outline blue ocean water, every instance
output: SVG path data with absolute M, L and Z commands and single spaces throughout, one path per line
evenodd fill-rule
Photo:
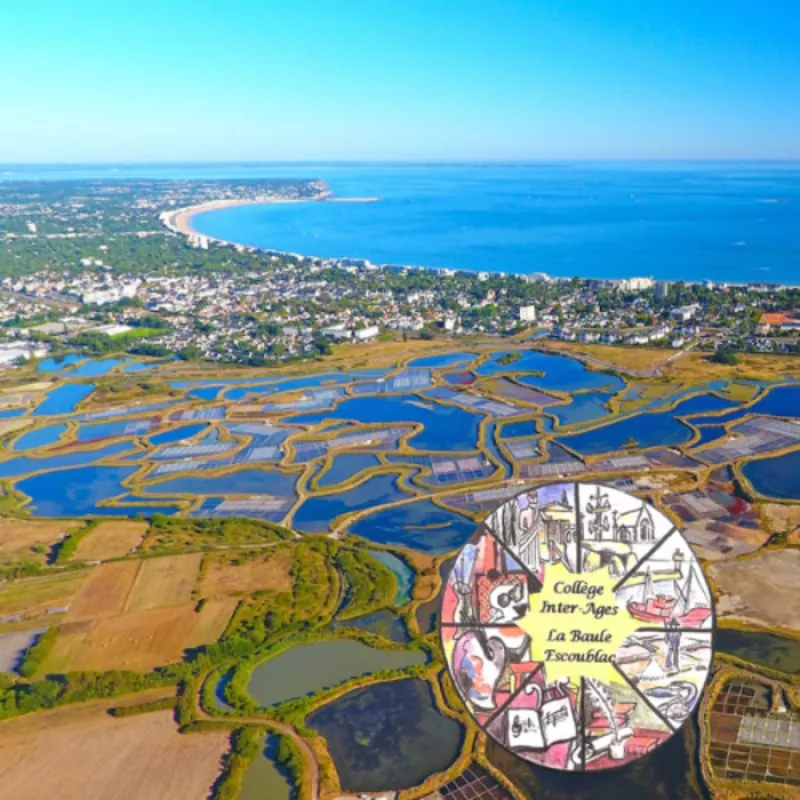
M 195 228 L 208 235 L 249 245 L 319 256 L 369 258 L 372 262 L 522 273 L 545 272 L 554 276 L 616 278 L 641 275 L 670 280 L 761 281 L 800 284 L 800 162 L 557 162 L 533 164 L 376 164 L 291 163 L 38 165 L 0 165 L 0 181 L 16 180 L 137 179 L 248 179 L 267 178 L 326 179 L 337 198 L 378 197 L 375 203 L 312 203 L 241 207 L 210 212 L 195 217 Z
M 193 219 L 195 229 L 209 236 L 250 245 L 318 256 L 366 258 L 372 262 L 522 273 L 542 272 L 563 277 L 621 278 L 639 275 L 671 280 L 762 281 L 800 284 L 800 163 L 632 163 L 463 166 L 318 166 L 317 175 L 327 180 L 336 197 L 378 197 L 378 202 L 343 203 L 331 202 L 245 206 L 208 212 Z

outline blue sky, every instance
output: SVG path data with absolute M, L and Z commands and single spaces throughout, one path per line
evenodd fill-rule
M 800 158 L 800 3 L 795 0 L 240 0 L 150 1 L 30 0 L 0 4 L 0 162 L 189 160 L 572 159 L 625 158 Z

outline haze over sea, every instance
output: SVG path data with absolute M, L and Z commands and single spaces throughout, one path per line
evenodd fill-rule
M 327 180 L 336 198 L 379 198 L 379 202 L 254 205 L 217 210 L 193 217 L 193 227 L 202 234 L 247 245 L 317 256 L 364 258 L 375 263 L 523 273 L 543 272 L 561 277 L 620 278 L 642 275 L 668 280 L 800 283 L 800 162 L 623 162 L 577 163 L 557 162 L 537 164 L 355 164 L 159 165 L 43 168 L 1 167 L 2 178 L 152 177 L 191 178 L 295 177 Z

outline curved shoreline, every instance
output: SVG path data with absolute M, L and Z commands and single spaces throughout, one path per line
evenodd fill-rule
M 163 211 L 159 216 L 160 221 L 172 232 L 188 236 L 201 236 L 208 240 L 224 244 L 251 247 L 242 243 L 228 241 L 204 234 L 192 227 L 191 222 L 193 217 L 208 212 L 250 205 L 285 204 L 324 201 L 332 197 L 332 192 L 328 190 L 323 190 L 312 196 L 303 198 L 272 196 L 260 198 L 248 198 L 215 200 L 179 208 L 172 211 Z M 252 249 L 265 249 L 255 247 Z
M 208 212 L 250 205 L 291 204 L 314 202 L 326 202 L 352 204 L 379 202 L 380 197 L 335 197 L 332 191 L 326 188 L 309 197 L 298 198 L 274 196 L 248 199 L 244 198 L 210 201 L 169 211 L 162 211 L 159 215 L 160 220 L 171 232 L 187 236 L 192 243 L 201 241 L 279 256 L 285 256 L 301 260 L 314 260 L 340 262 L 361 262 L 372 264 L 369 258 L 358 256 L 336 256 L 302 253 L 223 239 L 203 233 L 192 227 L 192 217 Z M 379 267 L 394 267 L 452 273 L 461 272 L 476 275 L 480 270 L 471 268 L 398 263 L 379 263 Z M 540 271 L 530 272 L 516 272 L 507 270 L 491 271 L 497 275 L 529 277 L 535 275 L 546 281 L 569 281 L 569 277 L 552 275 Z M 791 289 L 800 288 L 800 283 L 769 282 L 768 285 Z M 726 286 L 746 287 L 757 282 L 753 281 L 742 282 L 725 281 Z M 619 284 L 627 278 L 581 278 L 581 280 L 606 280 Z M 687 285 L 700 285 L 703 280 L 682 280 Z

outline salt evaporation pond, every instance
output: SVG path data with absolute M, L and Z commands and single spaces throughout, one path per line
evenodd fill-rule
M 760 459 L 746 462 L 742 467 L 742 473 L 758 493 L 768 497 L 779 499 L 800 500 L 800 450 L 771 458 Z
M 256 666 L 253 671 L 247 689 L 248 693 L 263 707 L 271 706 L 340 684 L 356 677 L 387 669 L 401 669 L 425 663 L 427 659 L 424 651 L 417 649 L 394 649 L 384 650 L 371 647 L 359 641 L 343 639 L 316 642 L 311 644 L 297 645 L 275 657 Z

